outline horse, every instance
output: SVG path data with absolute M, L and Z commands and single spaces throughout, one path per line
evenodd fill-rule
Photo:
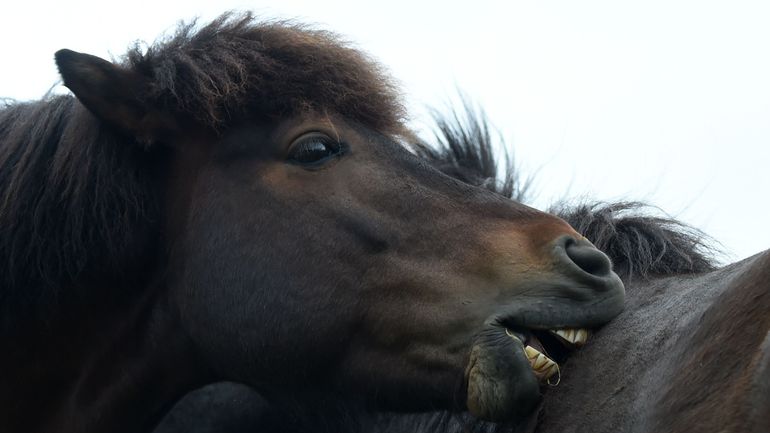
M 0 429 L 4 432 L 148 432 L 182 395 L 211 382 L 230 381 L 248 385 L 277 407 L 283 401 L 338 396 L 377 410 L 465 410 L 482 419 L 514 421 L 528 417 L 540 401 L 543 382 L 555 380 L 559 366 L 546 355 L 546 335 L 571 335 L 570 343 L 581 343 L 586 333 L 622 312 L 625 291 L 608 258 L 564 220 L 444 175 L 404 145 L 412 137 L 396 87 L 378 64 L 331 33 L 290 22 L 264 21 L 248 13 L 227 13 L 207 24 L 188 23 L 146 48 L 137 44 L 115 62 L 64 48 L 54 55 L 67 94 L 24 103 L 8 103 L 0 112 L 0 376 Z
M 489 423 L 469 414 L 434 411 L 420 413 L 364 412 L 354 405 L 315 408 L 315 415 L 302 417 L 299 410 L 276 409 L 252 389 L 232 384 L 211 385 L 186 396 L 159 426 L 157 433 L 301 432 L 416 433 L 584 433 L 635 432 L 639 433 L 728 432 L 770 432 L 770 285 L 770 250 L 728 266 L 718 268 L 713 258 L 713 241 L 701 232 L 669 218 L 651 215 L 643 204 L 627 203 L 561 204 L 550 209 L 593 240 L 596 245 L 606 251 L 627 288 L 626 310 L 594 334 L 587 345 L 561 362 L 564 377 L 558 386 L 548 389 L 541 405 L 525 423 Z M 496 156 L 484 116 L 466 109 L 467 116 L 462 120 L 456 115 L 438 119 L 440 134 L 436 143 L 423 147 L 422 156 L 441 171 L 474 185 L 481 185 L 515 200 L 525 199 L 526 186 L 511 169 L 500 179 Z

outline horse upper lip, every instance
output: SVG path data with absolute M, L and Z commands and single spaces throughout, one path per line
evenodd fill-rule
M 556 336 L 569 343 L 579 346 L 585 343 L 588 332 L 569 332 L 568 330 L 590 329 L 599 327 L 610 321 L 623 310 L 625 302 L 625 291 L 621 281 L 616 276 L 618 284 L 609 290 L 604 288 L 596 289 L 560 279 L 528 282 L 529 290 L 543 295 L 543 299 L 533 296 L 515 296 L 506 300 L 506 304 L 486 320 L 488 324 L 507 328 L 514 332 L 518 330 L 559 331 Z

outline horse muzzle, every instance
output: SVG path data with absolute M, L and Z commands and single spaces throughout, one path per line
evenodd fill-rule
M 564 362 L 571 351 L 584 345 L 591 333 L 588 329 L 605 323 L 622 311 L 625 298 L 623 284 L 614 272 L 608 258 L 585 239 L 577 240 L 571 236 L 564 236 L 556 239 L 551 250 L 553 259 L 550 269 L 527 282 L 525 290 L 513 290 L 510 301 L 489 319 L 474 339 L 465 373 L 467 386 L 466 405 L 473 416 L 492 421 L 508 421 L 522 419 L 530 415 L 540 400 L 542 385 L 558 385 L 561 373 L 559 364 Z

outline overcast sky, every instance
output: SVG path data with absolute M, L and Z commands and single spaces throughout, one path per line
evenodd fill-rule
M 165 2 L 123 1 L 119 3 L 72 1 L 6 3 L 0 28 L 2 63 L 0 70 L 0 97 L 37 100 L 58 81 L 52 53 L 64 47 L 109 58 L 120 56 L 133 40 L 151 41 L 180 20 L 200 16 L 207 21 L 226 9 L 251 9 L 266 17 L 299 18 L 342 34 L 383 63 L 403 85 L 416 125 L 426 124 L 425 106 L 444 106 L 460 88 L 482 106 L 513 149 L 523 171 L 536 177 L 533 190 L 538 208 L 565 197 L 645 200 L 720 240 L 732 261 L 770 248 L 770 232 L 766 225 L 770 208 L 770 1 L 657 1 L 445 1 L 261 1 L 257 2 L 203 1 Z

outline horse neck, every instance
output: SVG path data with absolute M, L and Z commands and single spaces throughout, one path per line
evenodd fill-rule
M 0 380 L 0 432 L 134 432 L 150 430 L 170 406 L 186 392 L 207 382 L 208 372 L 194 352 L 192 344 L 181 329 L 161 290 L 146 290 L 144 294 L 129 301 L 89 303 L 46 325 L 26 330 L 4 341 L 0 366 L 6 373 Z

